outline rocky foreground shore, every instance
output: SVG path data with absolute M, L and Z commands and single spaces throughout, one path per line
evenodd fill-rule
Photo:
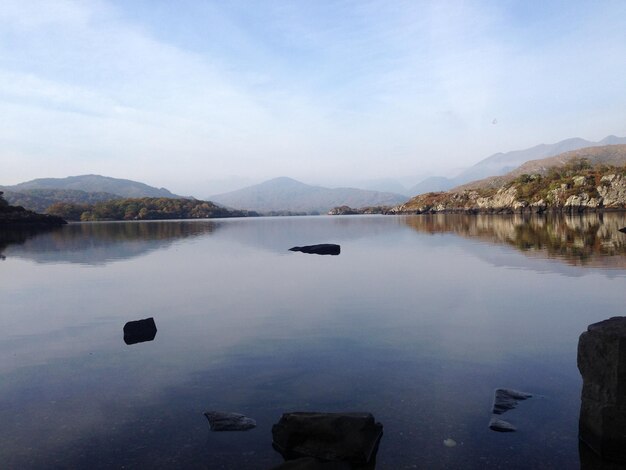
M 579 213 L 588 211 L 619 210 L 626 210 L 626 172 L 621 171 L 603 174 L 598 170 L 589 170 L 582 173 L 551 178 L 537 174 L 533 175 L 522 175 L 513 182 L 497 189 L 469 189 L 457 191 L 430 193 L 419 195 L 406 202 L 391 209 L 388 213 L 397 214 L 447 213 L 461 212 L 472 213 L 542 213 L 548 211 Z

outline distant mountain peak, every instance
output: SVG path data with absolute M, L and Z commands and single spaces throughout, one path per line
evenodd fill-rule
M 329 188 L 306 184 L 289 177 L 281 176 L 258 184 L 234 191 L 210 196 L 209 199 L 225 206 L 230 207 L 244 208 L 261 212 L 277 212 L 284 211 L 314 213 L 325 213 L 332 208 L 343 205 L 359 208 L 367 206 L 394 205 L 396 201 L 403 202 L 407 197 L 399 194 L 351 188 Z

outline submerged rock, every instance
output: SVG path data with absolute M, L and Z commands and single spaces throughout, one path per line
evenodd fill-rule
M 306 457 L 287 461 L 271 469 L 272 470 L 352 470 L 353 468 L 351 465 L 345 462 L 331 461 L 325 461 L 311 457 Z
M 211 431 L 245 431 L 256 427 L 256 421 L 241 414 L 215 411 L 208 411 L 204 413 L 209 422 Z
M 340 245 L 334 244 L 317 244 L 319 245 L 301 246 L 303 247 L 298 246 L 290 248 L 289 251 L 296 251 L 305 253 L 309 254 L 328 255 L 340 255 Z
M 127 322 L 123 327 L 124 337 L 124 342 L 128 345 L 154 340 L 157 330 L 154 320 L 151 316 L 150 318 L 134 321 Z
M 299 459 L 305 457 L 311 457 L 323 461 L 344 462 L 352 465 L 373 467 L 380 440 L 382 436 L 383 426 L 375 421 L 374 417 L 369 413 L 330 413 L 308 412 L 284 413 L 278 423 L 272 426 L 273 446 L 286 460 Z
M 492 410 L 492 413 L 499 415 L 504 413 L 509 410 L 516 408 L 518 402 L 532 397 L 532 394 L 526 393 L 511 389 L 496 389 L 494 399 Z
M 514 432 L 518 429 L 515 426 L 508 422 L 495 417 L 492 417 L 489 423 L 489 428 L 494 431 L 501 432 Z

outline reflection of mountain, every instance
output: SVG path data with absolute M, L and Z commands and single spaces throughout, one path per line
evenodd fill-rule
M 208 234 L 218 228 L 216 223 L 207 221 L 189 222 L 183 221 L 167 222 L 152 222 L 98 223 L 71 224 L 55 231 L 37 234 L 27 233 L 15 234 L 3 242 L 8 246 L 3 254 L 7 257 L 17 257 L 30 259 L 40 263 L 55 262 L 65 262 L 95 265 L 138 256 L 151 251 L 168 246 L 178 239 Z M 0 241 L 0 250 L 4 239 L 4 232 Z
M 425 215 L 403 218 L 405 223 L 419 232 L 442 233 L 450 232 L 465 237 L 482 239 L 493 243 L 511 245 L 531 256 L 560 259 L 568 264 L 621 269 L 626 269 L 626 236 L 617 230 L 626 224 L 626 213 L 610 213 L 600 214 L 592 213 L 577 216 L 558 214 L 544 216 L 516 215 L 507 216 L 447 214 Z

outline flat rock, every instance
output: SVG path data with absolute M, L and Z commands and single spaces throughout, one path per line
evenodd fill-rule
M 308 412 L 284 413 L 280 420 L 272 428 L 273 446 L 287 460 L 310 457 L 326 461 L 346 462 L 352 465 L 361 465 L 374 463 L 380 440 L 382 436 L 383 426 L 375 421 L 374 417 L 369 413 L 330 413 Z
M 319 245 L 302 246 L 298 246 L 290 248 L 289 251 L 296 251 L 305 253 L 309 254 L 328 255 L 340 255 L 340 245 L 334 244 L 317 244 Z
M 124 337 L 124 342 L 128 345 L 154 340 L 157 330 L 154 319 L 151 317 L 145 319 L 127 322 L 123 327 Z
M 526 393 L 511 389 L 500 389 L 495 390 L 494 400 L 492 409 L 492 413 L 500 415 L 509 410 L 516 408 L 518 402 L 532 397 L 532 394 Z
M 256 421 L 241 414 L 236 413 L 213 411 L 208 411 L 204 413 L 209 422 L 211 431 L 246 431 L 256 427 Z
M 494 431 L 501 432 L 514 432 L 518 429 L 515 426 L 508 422 L 495 417 L 492 417 L 489 423 L 489 428 Z

